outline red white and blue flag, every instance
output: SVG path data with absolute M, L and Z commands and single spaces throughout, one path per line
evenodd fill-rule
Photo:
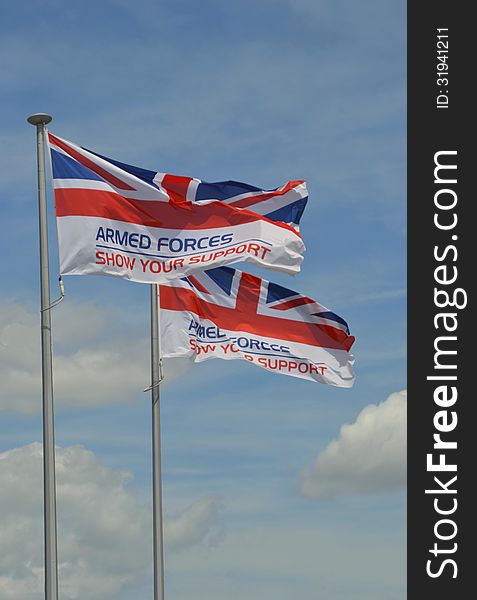
M 195 179 L 156 172 L 128 165 L 105 157 L 48 133 L 56 208 L 61 274 L 94 274 L 112 275 L 146 283 L 160 283 L 209 268 L 245 261 L 292 274 L 299 272 L 305 246 L 298 231 L 298 224 L 308 198 L 305 181 L 293 181 L 273 190 L 264 190 L 234 181 L 208 183 Z
M 354 341 L 344 320 L 311 298 L 247 273 L 223 266 L 159 286 L 160 293 L 162 350 L 165 357 L 190 356 L 197 362 L 211 358 L 242 359 L 273 372 L 343 387 L 351 387 L 354 382 L 353 364 L 355 359 L 349 352 Z

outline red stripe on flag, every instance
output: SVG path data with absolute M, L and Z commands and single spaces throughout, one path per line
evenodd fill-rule
M 272 223 L 274 226 L 289 230 L 299 237 L 298 233 L 291 227 L 283 223 L 273 222 L 266 218 L 245 210 L 238 210 L 219 201 L 204 205 L 182 202 L 182 203 L 128 199 L 116 193 L 102 190 L 64 188 L 56 188 L 55 193 L 56 217 L 74 216 L 96 217 L 154 227 L 173 229 L 198 230 L 203 229 L 222 228 L 261 221 Z
M 290 301 L 284 302 L 278 305 L 268 307 L 274 310 L 285 310 L 308 304 L 316 304 L 316 302 L 310 298 L 305 297 L 301 297 Z
M 172 199 L 177 202 L 183 202 L 187 197 L 187 191 L 192 178 L 188 177 L 179 176 L 167 174 L 162 179 L 161 185 L 167 192 Z
M 190 275 L 186 277 L 192 285 L 198 290 L 202 293 L 209 294 L 211 293 L 200 283 L 200 282 L 197 278 L 191 275 Z
M 257 311 L 260 295 L 261 283 L 261 279 L 248 273 L 242 272 L 236 300 L 236 306 L 235 310 L 238 312 L 251 313 L 257 313 Z
M 93 171 L 106 181 L 110 183 L 118 189 L 127 190 L 134 190 L 135 188 L 130 186 L 91 160 L 87 158 L 77 151 L 49 132 L 49 138 L 50 142 L 62 149 L 70 156 L 86 167 Z

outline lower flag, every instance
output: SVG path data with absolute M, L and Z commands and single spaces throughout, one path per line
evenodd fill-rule
M 354 341 L 344 320 L 312 299 L 293 291 L 250 274 L 228 267 L 220 267 L 160 285 L 161 329 L 163 357 L 190 356 L 197 362 L 213 358 L 242 359 L 269 371 L 342 387 L 350 387 L 354 384 L 353 357 L 349 352 Z

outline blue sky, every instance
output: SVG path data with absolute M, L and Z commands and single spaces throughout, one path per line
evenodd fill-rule
M 179 0 L 86 0 L 74 3 L 45 0 L 29 3 L 27 19 L 24 5 L 12 2 L 4 9 L 0 29 L 2 104 L 0 197 L 2 221 L 2 288 L 0 294 L 0 456 L 5 469 L 16 469 L 18 480 L 4 498 L 2 510 L 25 522 L 27 514 L 33 538 L 31 564 L 40 564 L 41 498 L 33 493 L 31 505 L 18 509 L 14 500 L 29 489 L 19 466 L 39 465 L 35 441 L 41 441 L 39 362 L 36 172 L 34 130 L 26 122 L 27 115 L 43 110 L 53 115 L 52 132 L 123 162 L 212 181 L 232 178 L 267 188 L 301 177 L 308 181 L 310 198 L 301 229 L 307 248 L 302 271 L 296 278 L 251 268 L 246 269 L 309 295 L 346 318 L 355 337 L 356 385 L 349 391 L 272 374 L 240 362 L 211 361 L 192 366 L 179 360 L 168 362 L 162 404 L 167 593 L 170 600 L 258 597 L 339 600 L 397 600 L 405 597 L 405 500 L 401 468 L 387 446 L 402 415 L 403 396 L 389 396 L 406 388 L 405 357 L 405 3 L 397 0 L 239 0 L 235 2 Z M 54 313 L 56 434 L 69 480 L 61 484 L 59 553 L 63 558 L 63 598 L 122 599 L 151 597 L 149 524 L 150 480 L 150 399 L 140 390 L 148 384 L 148 287 L 111 278 L 65 277 L 66 299 Z M 23 598 L 38 582 L 12 543 L 11 560 L 0 561 L 0 583 L 7 598 Z M 89 481 L 96 481 L 98 512 L 85 517 L 82 491 Z M 52 296 L 56 294 L 57 260 L 55 230 L 50 193 L 50 227 Z M 350 451 L 369 463 L 357 478 L 345 470 Z M 117 517 L 113 526 L 99 508 L 113 488 Z M 82 589 L 82 553 L 95 559 L 86 566 L 95 587 Z M 307 479 L 323 491 L 310 494 L 303 492 Z M 327 448 L 335 439 L 338 450 L 334 459 Z M 376 413 L 360 413 L 369 405 L 380 405 Z M 353 423 L 349 440 L 340 428 Z M 342 473 L 339 487 L 329 471 Z

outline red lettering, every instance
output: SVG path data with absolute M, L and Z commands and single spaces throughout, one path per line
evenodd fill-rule
M 129 269 L 133 271 L 136 260 L 136 258 L 131 258 L 127 256 L 125 258 L 124 256 L 126 267 Z
M 120 254 L 111 253 L 107 253 L 100 251 L 96 251 L 96 264 L 102 265 L 115 266 L 119 268 L 127 268 L 131 270 L 134 268 L 136 260 L 135 258 L 132 259 L 128 256 Z
M 260 246 L 258 244 L 254 243 L 249 243 L 248 246 L 247 250 L 250 254 L 253 250 L 255 252 L 255 256 L 258 256 L 258 251 L 260 250 Z
M 216 350 L 216 346 L 212 344 L 207 344 L 203 346 L 198 343 L 196 344 L 197 352 L 198 356 L 202 353 L 206 354 L 210 352 L 214 352 Z
M 161 263 L 158 261 L 157 261 L 153 260 L 155 261 L 150 261 L 149 268 L 151 272 L 156 274 L 160 272 L 161 270 Z
M 271 251 L 270 249 L 263 246 L 261 246 L 262 252 L 263 250 L 261 257 L 263 260 L 266 254 L 267 253 Z

